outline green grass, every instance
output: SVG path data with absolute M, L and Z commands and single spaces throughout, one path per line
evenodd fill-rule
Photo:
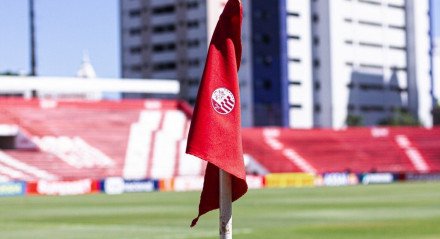
M 401 239 L 412 238 L 431 239 L 440 238 L 440 183 L 407 183 L 400 184 L 368 186 L 278 189 L 252 190 L 234 205 L 233 212 L 234 238 L 248 239 L 295 238 L 305 239 L 318 238 L 333 239 L 356 238 L 397 238 Z M 198 204 L 199 192 L 188 193 L 149 193 L 116 195 L 118 196 L 102 195 L 71 196 L 63 197 L 28 197 L 0 198 L 0 239 L 32 238 L 37 239 L 68 239 L 72 238 L 91 239 L 125 239 L 146 238 L 150 239 L 161 238 L 181 239 L 190 238 L 218 238 L 218 211 L 211 212 L 201 218 L 196 228 L 189 229 L 190 222 L 195 215 Z

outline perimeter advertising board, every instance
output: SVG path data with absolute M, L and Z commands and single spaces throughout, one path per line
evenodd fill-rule
M 62 196 L 69 195 L 77 195 L 93 193 L 99 192 L 99 182 L 95 181 L 91 179 L 81 179 L 83 180 L 60 181 L 49 181 L 41 180 L 37 182 L 28 182 L 27 193 L 31 195 L 58 195 Z
M 125 180 L 119 177 L 111 177 L 113 178 L 108 178 L 102 181 L 101 184 L 102 191 L 108 194 L 120 194 L 124 193 L 143 192 L 150 192 L 158 190 L 158 180 L 143 179 L 145 180 Z
M 26 183 L 24 182 L 19 181 L 17 182 L 0 182 L 0 197 L 11 196 L 23 196 L 26 190 Z
M 270 174 L 266 175 L 264 179 L 265 181 L 265 186 L 269 188 L 274 187 L 295 187 L 314 186 L 315 177 L 313 174 L 303 173 L 278 173 L 276 174 Z
M 393 174 L 389 173 L 366 173 L 368 174 L 364 174 L 360 175 L 360 182 L 362 182 L 362 184 L 386 184 L 391 183 L 395 181 L 395 178 Z

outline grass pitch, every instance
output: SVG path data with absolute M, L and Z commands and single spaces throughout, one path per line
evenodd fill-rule
M 295 238 L 305 239 L 320 238 L 330 239 L 361 238 L 371 238 L 404 239 L 409 238 L 436 239 L 440 238 L 440 183 L 408 183 L 400 184 L 367 186 L 252 190 L 234 205 L 233 212 L 234 238 L 248 239 Z M 63 197 L 28 197 L 0 198 L 0 239 L 32 238 L 37 239 L 68 239 L 72 238 L 91 239 L 103 238 L 108 239 L 163 238 L 167 239 L 218 238 L 218 211 L 211 212 L 201 218 L 198 225 L 190 230 L 189 225 L 196 212 L 200 192 L 189 193 L 155 193 L 127 194 L 114 196 L 106 195 L 71 196 Z

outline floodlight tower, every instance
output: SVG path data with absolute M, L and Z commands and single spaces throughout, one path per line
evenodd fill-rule
M 30 27 L 30 48 L 31 66 L 31 70 L 30 74 L 31 76 L 35 76 L 37 75 L 36 52 L 35 33 L 34 16 L 34 0 L 29 0 L 29 7 Z

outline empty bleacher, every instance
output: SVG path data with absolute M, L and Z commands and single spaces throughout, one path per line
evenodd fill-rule
M 129 179 L 156 178 L 169 178 L 177 176 L 203 175 L 206 163 L 192 156 L 185 154 L 186 140 L 190 124 L 191 108 L 183 102 L 172 100 L 79 101 L 61 101 L 29 100 L 9 98 L 0 99 L 0 131 L 8 137 L 4 142 L 6 146 L 0 150 L 0 181 L 21 179 L 30 181 L 41 179 L 52 180 L 56 179 L 101 178 L 111 176 L 122 176 Z M 242 130 L 244 152 L 267 172 L 304 172 L 317 173 L 350 171 L 357 172 L 440 172 L 440 148 L 438 144 L 440 137 L 440 128 L 429 129 L 419 128 L 351 128 L 339 131 L 327 129 L 299 130 L 268 127 L 270 128 L 248 128 Z
M 308 130 L 280 129 L 271 129 L 277 131 L 276 135 L 269 142 L 264 134 L 265 129 L 243 129 L 244 150 L 257 160 L 271 172 L 297 171 L 316 172 L 320 173 L 349 171 L 358 173 L 363 172 L 439 172 L 440 160 L 440 148 L 438 144 L 440 137 L 440 128 L 431 129 L 395 127 L 397 128 L 351 128 L 343 130 L 318 129 Z M 280 156 L 280 152 L 287 149 L 292 150 L 310 165 L 309 170 L 297 162 L 290 161 L 296 164 L 297 169 L 286 162 L 286 154 Z
M 0 99 L 0 125 L 14 125 L 27 135 L 27 139 L 35 144 L 34 149 L 29 150 L 15 149 L 2 150 L 5 157 L 11 158 L 52 175 L 54 179 L 65 179 L 89 177 L 94 178 L 100 178 L 110 176 L 122 176 L 133 179 L 137 178 L 156 177 L 164 178 L 182 175 L 201 175 L 203 163 L 199 160 L 191 159 L 191 169 L 187 169 L 179 162 L 187 159 L 182 150 L 185 140 L 189 124 L 188 113 L 188 107 L 179 101 L 165 100 L 102 101 L 98 102 L 90 101 L 57 101 L 10 99 Z M 15 179 L 21 177 L 25 179 L 49 179 L 39 175 L 19 175 L 20 171 L 9 171 L 2 173 L 8 168 L 4 167 L 0 173 L 2 180 L 9 178 Z

